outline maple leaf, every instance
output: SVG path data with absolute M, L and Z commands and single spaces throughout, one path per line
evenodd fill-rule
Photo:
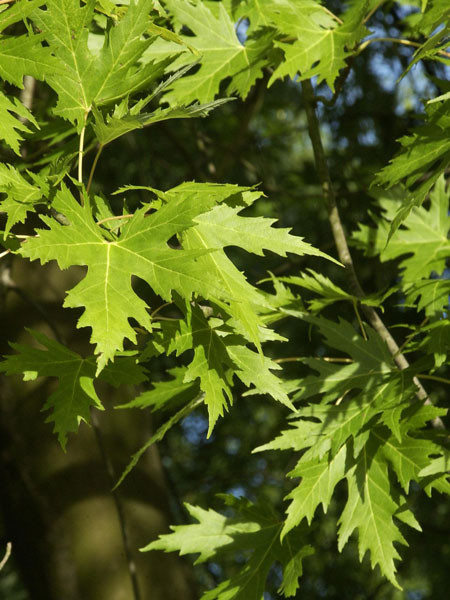
M 29 75 L 42 80 L 50 65 L 57 66 L 53 62 L 48 50 L 41 45 L 42 35 L 35 35 L 29 31 L 26 35 L 10 35 L 1 34 L 0 39 L 0 77 L 18 87 L 23 89 L 23 75 Z M 12 6 L 0 13 L 0 31 L 5 30 L 18 21 L 25 20 L 36 11 L 36 9 L 46 2 L 40 0 L 18 0 Z M 24 107 L 15 111 L 25 117 L 29 114 Z
M 65 449 L 69 432 L 77 432 L 81 420 L 90 422 L 90 407 L 104 410 L 101 402 L 94 387 L 95 368 L 95 361 L 91 358 L 85 359 L 58 342 L 52 340 L 42 333 L 29 330 L 34 337 L 46 350 L 15 343 L 10 345 L 18 353 L 5 357 L 0 364 L 0 370 L 8 375 L 22 373 L 25 380 L 32 380 L 39 376 L 56 377 L 59 382 L 57 389 L 47 399 L 43 409 L 52 411 L 50 415 L 45 421 L 54 423 L 54 430 L 63 449 Z M 145 378 L 141 369 L 136 365 L 134 359 L 126 360 L 122 372 L 126 373 L 126 378 L 120 376 L 121 368 L 120 364 L 121 358 L 102 374 L 104 379 L 116 386 L 126 383 L 141 383 Z
M 250 557 L 236 575 L 218 585 L 215 589 L 207 592 L 202 596 L 202 600 L 260 600 L 263 595 L 268 574 L 274 562 L 278 561 L 283 567 L 284 580 L 278 591 L 286 597 L 294 596 L 298 587 L 298 579 L 302 573 L 302 560 L 314 552 L 311 546 L 302 544 L 300 535 L 290 534 L 280 543 L 280 522 L 276 515 L 263 506 L 253 504 L 249 501 L 221 494 L 227 505 L 233 509 L 235 517 L 226 517 L 217 512 L 186 504 L 187 511 L 198 523 L 171 527 L 172 533 L 160 536 L 159 539 L 145 546 L 141 551 L 162 550 L 167 552 L 178 551 L 180 555 L 191 554 L 200 554 L 194 564 L 201 563 L 224 554 L 251 553 Z
M 282 530 L 282 536 L 286 535 L 289 531 L 298 525 L 305 517 L 310 525 L 318 504 L 322 504 L 324 512 L 326 513 L 336 485 L 345 477 L 347 449 L 345 444 L 332 458 L 325 456 L 320 460 L 308 461 L 300 460 L 295 468 L 288 475 L 293 478 L 301 477 L 301 483 L 290 492 L 287 497 L 291 502 L 287 510 L 287 517 Z
M 100 112 L 94 106 L 93 111 L 96 120 L 93 126 L 96 137 L 102 147 L 114 140 L 131 131 L 142 128 L 155 123 L 167 120 L 205 117 L 214 109 L 229 101 L 231 99 L 218 99 L 218 100 L 205 104 L 194 103 L 193 105 L 164 108 L 159 108 L 150 113 L 139 113 L 140 105 L 136 111 L 136 107 L 124 111 L 120 106 L 116 106 L 112 115 L 108 115 L 105 120 Z
M 304 315 L 305 320 L 317 325 L 327 345 L 349 356 L 350 360 L 346 359 L 343 366 L 337 362 L 314 358 L 306 358 L 302 361 L 320 374 L 311 376 L 299 381 L 299 390 L 294 396 L 294 400 L 303 400 L 320 393 L 336 400 L 339 395 L 352 389 L 366 389 L 374 391 L 380 386 L 391 380 L 392 376 L 397 373 L 391 355 L 384 342 L 373 329 L 364 324 L 367 340 L 363 339 L 355 330 L 351 324 L 341 319 L 338 323 L 327 319 Z
M 446 319 L 442 319 L 423 328 L 426 335 L 425 339 L 423 343 L 428 352 L 434 355 L 435 366 L 438 367 L 442 366 L 445 362 L 450 350 L 450 322 Z M 447 282 L 447 297 L 450 293 L 450 282 Z
M 379 420 L 389 424 L 395 435 L 400 436 L 395 419 L 391 425 L 389 418 L 394 407 L 399 407 L 401 413 L 409 405 L 406 399 L 399 400 L 402 396 L 400 386 L 387 383 L 365 393 L 360 394 L 349 400 L 343 400 L 339 405 L 319 404 L 312 404 L 297 411 L 301 418 L 291 423 L 291 428 L 283 432 L 272 441 L 256 449 L 255 451 L 275 449 L 291 449 L 295 451 L 306 450 L 302 457 L 302 461 L 322 460 L 323 456 L 330 450 L 333 457 L 347 441 L 351 437 L 358 440 L 357 445 L 359 449 L 368 438 L 369 424 L 373 426 L 375 422 L 374 416 L 380 415 Z M 294 392 L 299 383 L 295 383 L 292 387 Z
M 277 0 L 269 2 L 264 0 L 264 10 L 280 34 L 294 38 L 289 42 L 275 40 L 273 44 L 284 52 L 284 59 L 271 76 L 269 84 L 287 75 L 293 78 L 299 75 L 301 79 L 310 78 L 317 75 L 319 83 L 324 80 L 334 92 L 334 82 L 340 70 L 346 66 L 346 60 L 351 54 L 351 50 L 362 37 L 370 32 L 361 24 L 366 8 L 364 4 L 343 15 L 340 25 L 327 9 L 310 0 Z
M 447 477 L 450 470 L 450 450 L 444 448 L 441 451 L 441 456 L 436 457 L 430 461 L 430 463 L 420 471 L 419 475 L 426 477 L 427 476 L 444 473 Z
M 338 534 L 340 552 L 354 530 L 358 528 L 358 544 L 360 561 L 369 550 L 372 567 L 379 565 L 381 571 L 395 587 L 401 589 L 395 577 L 396 569 L 393 561 L 400 557 L 393 543 L 408 545 L 393 520 L 394 515 L 400 518 L 400 511 L 406 513 L 402 520 L 411 524 L 415 523 L 406 510 L 402 499 L 392 494 L 386 462 L 382 454 L 382 448 L 371 439 L 361 452 L 353 468 L 348 471 L 346 475 L 348 483 L 348 500 L 339 521 L 340 525 Z
M 151 37 L 143 37 L 147 30 L 149 14 L 153 8 L 153 0 L 141 0 L 137 2 L 131 2 L 126 13 L 114 27 L 106 35 L 103 47 L 96 53 L 89 48 L 88 42 L 89 28 L 92 21 L 95 3 L 90 1 L 81 7 L 79 0 L 50 0 L 45 11 L 36 11 L 33 15 L 33 19 L 41 30 L 56 65 L 57 72 L 49 68 L 45 75 L 45 81 L 58 93 L 58 102 L 55 109 L 56 114 L 78 125 L 79 129 L 85 125 L 86 118 L 95 103 L 98 106 L 116 101 L 146 86 L 163 74 L 166 67 L 174 58 L 166 55 L 157 65 L 150 63 L 137 67 L 138 62 L 144 52 L 152 42 Z
M 209 418 L 209 436 L 218 418 L 232 401 L 231 384 L 233 373 L 248 387 L 253 386 L 257 393 L 268 394 L 278 401 L 294 409 L 282 387 L 281 382 L 271 371 L 280 369 L 279 365 L 262 355 L 247 348 L 245 339 L 230 332 L 219 318 L 207 319 L 199 307 L 186 306 L 186 319 L 170 324 L 162 323 L 163 336 L 157 341 L 168 354 L 175 351 L 179 355 L 190 349 L 194 349 L 194 358 L 187 367 L 183 382 L 187 383 L 199 379 L 201 390 L 205 393 L 204 401 L 208 408 Z
M 43 63 L 46 67 L 48 63 L 48 56 L 46 50 L 40 44 L 41 36 L 29 34 L 20 36 L 14 36 L 0 35 L 0 77 L 6 81 L 22 88 L 24 75 L 29 75 L 38 78 L 43 78 Z M 25 124 L 26 120 L 38 128 L 38 125 L 31 113 L 17 98 L 11 98 L 0 91 L 0 139 L 4 140 L 13 150 L 16 154 L 20 154 L 19 149 L 19 144 L 22 139 L 20 132 L 30 132 L 29 127 Z M 41 0 L 26 1 L 22 0 L 16 2 L 6 10 L 0 11 L 0 31 L 3 31 L 18 21 L 24 20 L 38 7 L 45 3 Z M 20 121 L 11 113 L 21 116 Z
M 175 18 L 176 23 L 187 27 L 196 35 L 192 37 L 180 35 L 183 40 L 195 47 L 201 56 L 201 65 L 198 71 L 175 82 L 163 99 L 172 105 L 187 104 L 197 100 L 202 103 L 212 101 L 219 91 L 221 80 L 231 76 L 231 80 L 226 93 L 238 92 L 241 97 L 245 98 L 255 81 L 262 76 L 262 68 L 268 63 L 264 55 L 270 45 L 270 37 L 260 36 L 256 39 L 248 40 L 245 45 L 240 42 L 236 33 L 234 24 L 221 2 L 217 7 L 216 16 L 207 4 L 199 0 L 187 0 L 181 3 L 174 0 L 167 0 L 166 5 Z M 160 51 L 168 51 L 166 42 L 157 42 L 147 53 L 148 58 L 157 57 Z M 185 52 L 174 64 L 173 68 L 192 60 L 190 54 Z M 172 44 L 174 51 L 176 46 Z
M 358 246 L 364 249 L 367 254 L 372 255 L 378 254 L 382 262 L 399 258 L 402 277 L 402 288 L 406 291 L 408 302 L 415 302 L 420 298 L 418 303 L 419 309 L 424 309 L 427 315 L 433 315 L 448 305 L 447 295 L 449 283 L 444 280 L 440 280 L 434 275 L 441 276 L 446 266 L 446 261 L 450 251 L 450 242 L 448 238 L 450 223 L 448 197 L 444 178 L 440 177 L 430 195 L 430 205 L 428 210 L 422 207 L 414 207 L 403 222 L 403 229 L 398 229 L 391 235 L 391 223 L 398 211 L 399 201 L 384 199 L 378 200 L 383 212 L 381 218 L 373 217 L 377 225 L 376 230 L 371 226 L 360 225 L 359 230 L 352 235 Z
M 0 92 L 0 139 L 6 142 L 6 143 L 18 156 L 20 153 L 19 145 L 23 138 L 20 132 L 30 132 L 29 128 L 23 121 L 24 121 L 27 120 L 38 128 L 38 125 L 32 115 L 20 101 L 16 98 L 10 98 Z M 14 114 L 20 115 L 23 120 L 17 119 Z
M 15 168 L 9 165 L 0 164 L 0 192 L 6 194 L 6 199 L 0 202 L 0 211 L 7 213 L 7 221 L 5 226 L 4 237 L 6 239 L 12 227 L 19 222 L 24 222 L 27 216 L 28 212 L 33 211 L 36 203 L 40 202 L 46 190 L 45 182 L 43 186 L 33 185 L 26 180 Z
M 168 380 L 157 382 L 152 382 L 152 389 L 144 391 L 131 401 L 125 404 L 119 405 L 114 408 L 118 409 L 137 408 L 141 409 L 150 408 L 155 411 L 171 408 L 180 404 L 185 404 L 199 393 L 198 383 L 190 381 L 185 383 L 186 367 L 176 367 L 172 369 L 168 369 L 167 374 L 172 378 Z
M 426 124 L 414 130 L 411 135 L 405 136 L 398 140 L 403 148 L 377 175 L 374 182 L 388 189 L 399 183 L 404 184 L 408 192 L 405 196 L 402 204 L 392 221 L 389 235 L 392 236 L 394 232 L 410 213 L 413 207 L 417 207 L 421 205 L 434 185 L 450 164 L 450 143 L 446 134 L 447 130 L 447 116 L 450 104 L 450 99 L 438 105 L 430 105 L 426 108 L 427 118 Z
M 265 249 L 283 256 L 290 252 L 300 255 L 313 255 L 331 259 L 302 240 L 302 238 L 289 235 L 289 229 L 273 228 L 276 219 L 243 217 L 238 214 L 244 208 L 240 206 L 234 207 L 222 204 L 210 211 L 193 219 L 196 225 L 185 232 L 183 238 L 186 248 L 195 249 L 217 249 L 213 254 L 202 256 L 199 260 L 209 272 L 213 272 L 227 290 L 234 290 L 239 301 L 230 303 L 228 310 L 236 319 L 244 324 L 245 332 L 257 346 L 260 342 L 260 329 L 263 325 L 263 320 L 258 314 L 262 308 L 270 306 L 268 297 L 264 297 L 260 292 L 248 284 L 244 276 L 228 258 L 223 249 L 229 246 L 237 246 L 257 255 L 262 255 Z
M 251 34 L 252 33 L 260 28 L 272 26 L 272 22 L 266 10 L 268 3 L 264 0 L 243 0 L 238 3 L 231 3 L 231 7 L 233 11 L 233 16 L 237 19 L 247 18 L 249 20 L 249 24 L 247 34 Z
M 131 284 L 131 274 L 136 275 L 149 283 L 157 294 L 170 301 L 172 291 L 177 291 L 182 297 L 189 298 L 194 291 L 207 297 L 215 293 L 222 298 L 222 293 L 213 282 L 205 280 L 205 273 L 194 260 L 203 252 L 171 249 L 166 243 L 170 238 L 192 224 L 192 216 L 210 207 L 212 201 L 205 198 L 194 204 L 184 197 L 180 197 L 164 206 L 154 214 L 145 217 L 146 208 L 137 211 L 124 227 L 119 238 L 105 238 L 101 228 L 94 222 L 88 201 L 83 207 L 79 205 L 65 185 L 56 194 L 53 207 L 70 221 L 70 225 L 65 226 L 48 217 L 40 217 L 50 229 L 39 231 L 39 236 L 24 244 L 20 253 L 31 260 L 40 259 L 42 263 L 57 259 L 60 268 L 67 268 L 72 265 L 87 265 L 88 271 L 85 278 L 68 293 L 64 305 L 73 308 L 82 306 L 85 310 L 78 323 L 79 327 L 87 326 L 92 328 L 91 340 L 99 354 L 98 373 L 118 350 L 122 350 L 124 337 L 135 342 L 136 334 L 128 320 L 133 317 L 144 328 L 151 330 L 151 323 L 146 304 L 133 290 Z

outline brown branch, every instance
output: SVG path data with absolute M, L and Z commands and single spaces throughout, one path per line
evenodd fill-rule
M 339 258 L 345 269 L 348 285 L 351 293 L 362 301 L 366 296 L 359 281 L 348 245 L 346 236 L 339 212 L 321 138 L 320 128 L 315 109 L 316 102 L 312 85 L 310 80 L 303 80 L 302 87 L 307 118 L 309 134 L 313 148 L 317 173 L 321 184 L 323 197 L 327 206 L 328 216 Z M 403 354 L 395 340 L 373 307 L 361 303 L 361 308 L 369 322 L 386 344 L 398 368 L 404 370 L 409 368 L 409 362 Z M 428 405 L 432 404 L 427 393 L 416 376 L 413 380 L 416 386 L 416 397 Z M 432 420 L 433 427 L 444 429 L 444 424 L 440 418 L 436 418 Z

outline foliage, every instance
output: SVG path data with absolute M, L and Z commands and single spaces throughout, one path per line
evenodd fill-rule
M 123 181 L 114 194 L 94 193 L 97 164 L 105 146 L 157 122 L 208 116 L 223 109 L 229 95 L 245 100 L 256 85 L 269 86 L 289 76 L 295 85 L 312 78 L 335 101 L 356 58 L 372 43 L 371 19 L 382 2 L 354 0 L 339 15 L 317 0 L 220 0 L 101 2 L 72 0 L 18 1 L 0 11 L 2 50 L 0 75 L 6 84 L 0 96 L 0 135 L 8 149 L 8 161 L 0 165 L 1 210 L 4 215 L 2 260 L 11 255 L 43 263 L 55 260 L 61 270 L 77 265 L 85 268 L 82 278 L 67 294 L 63 306 L 81 311 L 77 327 L 89 328 L 93 354 L 86 357 L 36 331 L 32 334 L 43 349 L 12 342 L 15 353 L 4 357 L 0 371 L 30 379 L 42 376 L 57 378 L 58 387 L 44 404 L 62 447 L 82 420 L 89 423 L 91 411 L 104 409 L 95 385 L 99 380 L 116 386 L 146 382 L 149 388 L 118 408 L 122 410 L 150 409 L 163 415 L 160 429 L 133 458 L 120 481 L 129 473 L 145 450 L 201 404 L 208 408 L 208 437 L 236 399 L 242 403 L 264 394 L 283 405 L 288 422 L 276 438 L 255 448 L 255 452 L 288 450 L 296 463 L 287 476 L 293 480 L 282 516 L 264 500 L 251 501 L 224 495 L 225 512 L 190 505 L 186 508 L 197 523 L 180 525 L 142 549 L 199 554 L 198 562 L 245 559 L 242 568 L 202 595 L 204 599 L 261 598 L 275 564 L 282 566 L 281 597 L 295 596 L 313 549 L 309 538 L 320 504 L 326 513 L 334 497 L 345 492 L 345 503 L 338 518 L 337 546 L 340 551 L 356 531 L 360 560 L 369 552 L 371 562 L 396 588 L 402 588 L 395 573 L 401 545 L 407 545 L 408 528 L 422 529 L 410 501 L 412 487 L 428 494 L 449 494 L 447 436 L 441 427 L 447 408 L 434 406 L 433 383 L 448 383 L 444 373 L 449 353 L 448 296 L 449 219 L 446 174 L 449 163 L 447 83 L 441 82 L 443 93 L 429 101 L 419 126 L 400 140 L 401 151 L 372 178 L 375 205 L 371 224 L 361 223 L 351 242 L 369 258 L 396 262 L 396 283 L 366 296 L 340 283 L 342 264 L 265 216 L 250 212 L 266 200 L 258 188 L 220 183 L 186 182 L 164 191 Z M 445 3 L 429 0 L 408 26 L 416 49 L 408 68 L 425 59 L 448 65 L 449 14 Z M 271 277 L 255 285 L 243 271 L 248 255 L 270 258 L 268 254 L 317 257 L 320 270 Z M 293 331 L 303 326 L 321 338 L 321 355 L 296 357 L 300 365 L 297 376 L 282 375 L 282 359 L 275 358 L 288 320 Z M 373 326 L 374 306 L 383 309 L 393 297 L 413 312 L 401 350 L 393 350 L 385 333 Z M 23 76 L 31 76 L 51 88 L 55 103 L 50 112 L 34 115 L 19 100 L 13 86 L 22 88 Z M 52 125 L 50 150 L 45 161 L 27 160 L 25 148 L 39 142 Z M 173 358 L 162 382 L 152 381 L 151 365 L 162 358 Z M 326 195 L 330 184 L 316 151 L 317 168 Z M 337 263 L 335 284 L 325 273 L 331 263 Z M 90 150 L 96 149 L 89 172 L 85 167 Z

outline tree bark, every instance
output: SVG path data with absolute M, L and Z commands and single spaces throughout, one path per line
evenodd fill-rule
M 168 491 L 158 450 L 153 446 L 119 489 L 115 498 L 111 491 L 111 477 L 105 466 L 105 454 L 118 475 L 123 469 L 132 453 L 151 436 L 151 423 L 136 412 L 114 411 L 112 407 L 119 397 L 122 403 L 131 397 L 132 390 L 104 388 L 106 412 L 98 414 L 98 429 L 82 424 L 78 434 L 70 436 L 66 454 L 62 451 L 41 408 L 55 384 L 52 380 L 23 381 L 2 376 L 0 387 L 0 421 L 1 435 L 0 474 L 2 482 L 0 500 L 6 534 L 12 543 L 14 562 L 19 566 L 25 586 L 34 600 L 193 600 L 196 596 L 191 569 L 176 555 L 154 552 L 144 555 L 137 550 L 167 530 L 172 518 Z M 79 269 L 60 272 L 53 263 L 45 267 L 14 258 L 10 266 L 3 259 L 1 284 L 2 354 L 8 353 L 7 340 L 24 341 L 24 327 L 33 327 L 53 337 L 56 329 L 71 348 L 83 354 L 88 353 L 87 330 L 75 330 L 75 312 L 61 309 L 64 292 L 75 284 L 81 274 Z M 125 522 L 130 550 L 128 556 L 124 547 L 123 528 Z M 117 510 L 117 498 L 123 514 L 121 524 Z

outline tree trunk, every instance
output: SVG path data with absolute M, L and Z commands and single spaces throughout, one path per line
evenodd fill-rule
M 130 390 L 107 390 L 106 411 L 98 415 L 98 426 L 92 427 L 82 423 L 78 435 L 70 435 L 66 454 L 62 451 L 41 409 L 56 381 L 40 380 L 28 382 L 2 376 L 0 387 L 1 435 L 0 477 L 2 482 L 0 499 L 6 532 L 13 545 L 13 555 L 32 600 L 190 600 L 195 598 L 193 576 L 189 567 L 177 556 L 156 552 L 141 554 L 138 549 L 167 530 L 172 519 L 169 507 L 169 496 L 157 447 L 152 447 L 114 496 L 111 490 L 113 480 L 123 469 L 132 453 L 151 436 L 151 423 L 139 413 L 112 410 L 115 395 L 122 402 L 130 398 Z M 75 330 L 75 312 L 61 309 L 64 291 L 72 287 L 80 277 L 80 269 L 72 269 L 61 273 L 54 264 L 44 267 L 21 260 L 2 265 L 2 354 L 9 352 L 5 341 L 23 339 L 23 327 L 37 328 L 53 338 L 55 329 L 70 347 L 83 354 L 89 353 L 86 330 Z M 124 544 L 124 528 L 128 536 L 129 552 Z M 122 512 L 122 524 L 117 509 Z

